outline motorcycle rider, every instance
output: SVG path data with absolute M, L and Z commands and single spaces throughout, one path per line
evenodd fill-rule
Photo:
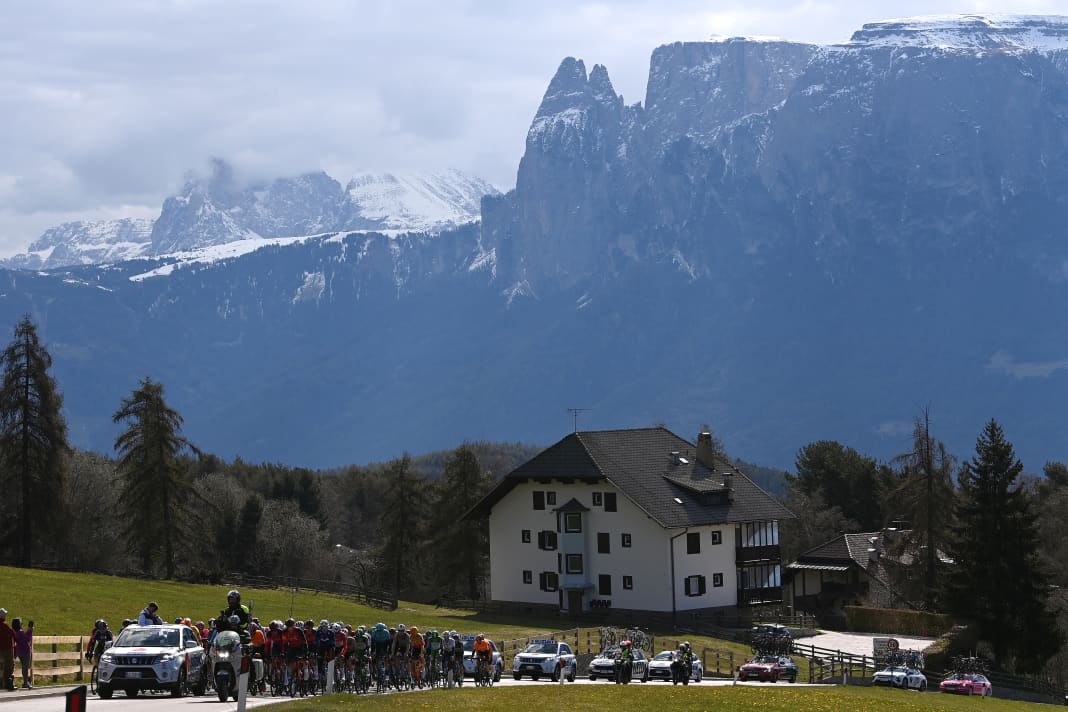
M 240 591 L 232 590 L 227 593 L 227 608 L 223 609 L 217 619 L 218 630 L 232 629 L 239 633 L 244 644 L 248 644 L 249 638 L 248 626 L 250 619 L 250 612 L 247 606 L 241 603 Z M 229 623 L 231 616 L 237 616 L 238 622 L 236 627 Z

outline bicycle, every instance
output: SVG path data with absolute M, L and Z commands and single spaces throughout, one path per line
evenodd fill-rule
M 477 661 L 475 673 L 475 682 L 476 686 L 488 687 L 492 687 L 494 674 L 491 669 L 490 661 L 484 657 L 480 656 Z
M 426 665 L 426 681 L 428 686 L 432 689 L 438 686 L 440 679 L 440 660 L 438 656 L 432 654 L 428 659 Z
M 389 681 L 386 656 L 383 653 L 375 657 L 375 662 L 377 674 L 376 675 L 377 693 L 383 693 L 389 690 Z
M 97 693 L 97 686 L 98 666 L 95 662 L 92 667 L 90 678 L 90 690 L 91 694 L 96 695 Z

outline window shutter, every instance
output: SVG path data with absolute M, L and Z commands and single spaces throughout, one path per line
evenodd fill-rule
M 691 592 L 691 581 L 692 577 L 686 577 L 684 580 L 685 595 L 689 597 L 693 595 Z
M 544 591 L 548 590 L 547 587 L 547 576 L 546 572 L 540 572 L 539 575 L 539 586 L 540 590 Z
M 697 577 L 698 581 L 698 591 L 697 595 L 704 595 L 706 592 L 706 578 L 703 574 Z

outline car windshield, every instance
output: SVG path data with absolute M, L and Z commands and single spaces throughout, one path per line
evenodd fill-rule
M 120 633 L 119 637 L 115 642 L 115 647 L 177 647 L 179 643 L 179 632 L 175 630 L 163 630 L 156 628 L 128 628 Z
M 903 667 L 888 667 L 882 672 L 893 673 L 906 673 L 907 669 Z
M 756 658 L 753 662 L 760 663 L 766 663 L 773 664 L 777 663 L 777 659 L 773 656 L 761 656 Z
M 557 650 L 557 643 L 553 642 L 544 642 L 542 643 L 532 643 L 526 646 L 521 652 L 526 653 L 556 654 Z
M 672 661 L 674 658 L 674 651 L 663 651 L 655 656 L 653 659 L 655 661 Z

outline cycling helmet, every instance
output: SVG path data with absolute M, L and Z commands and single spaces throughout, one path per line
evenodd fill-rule
M 107 628 L 107 624 L 105 620 L 100 619 L 95 622 L 95 628 L 99 630 L 103 630 Z
M 128 626 L 134 623 L 135 621 L 127 618 L 123 620 L 122 624 L 124 625 L 122 626 Z
M 185 618 L 182 620 L 182 624 L 187 626 L 191 626 L 192 624 L 191 619 L 189 618 Z
M 409 630 L 410 635 L 415 635 L 419 634 L 419 631 L 417 627 L 413 625 Z
M 386 629 L 386 625 L 384 623 L 380 622 L 375 625 L 376 630 L 382 630 Z
M 285 622 L 285 627 L 290 627 L 295 626 L 295 620 L 292 618 L 288 618 Z
M 228 620 L 229 624 L 233 626 L 240 626 L 240 618 L 236 614 L 230 616 Z
M 182 617 L 178 617 L 174 620 L 174 624 L 182 624 L 183 620 Z
M 483 634 L 479 633 L 476 637 L 476 641 L 482 641 L 485 639 Z M 624 645 L 626 645 L 626 642 L 624 642 Z
M 329 623 L 326 619 L 322 619 L 319 624 L 320 629 L 321 628 L 325 628 L 329 627 Z
M 235 603 L 240 604 L 241 595 L 239 591 L 235 590 L 230 590 L 227 595 L 228 602 L 230 598 L 235 598 Z
M 405 632 L 406 628 L 405 624 L 399 624 L 397 628 L 398 633 L 399 632 Z
M 630 640 L 623 640 L 621 644 L 622 646 L 627 648 L 631 647 L 632 644 Z
M 360 635 L 362 635 L 366 633 L 366 627 L 362 625 L 358 626 L 357 631 Z
M 341 631 L 341 626 L 340 624 L 335 622 L 330 627 L 331 631 L 335 633 L 335 634 Z

